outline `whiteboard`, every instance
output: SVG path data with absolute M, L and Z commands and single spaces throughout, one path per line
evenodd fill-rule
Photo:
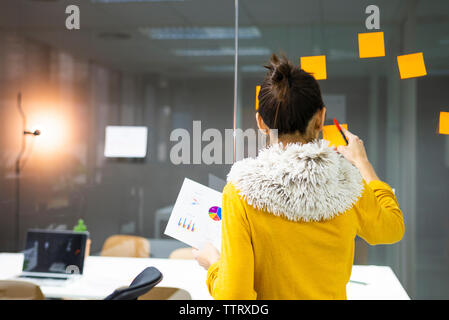
M 132 158 L 145 158 L 147 151 L 147 139 L 148 131 L 147 127 L 141 126 L 107 126 L 105 130 L 105 144 L 104 155 L 105 157 Z

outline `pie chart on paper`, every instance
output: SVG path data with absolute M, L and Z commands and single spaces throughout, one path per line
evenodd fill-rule
M 210 218 L 214 220 L 215 221 L 220 221 L 221 219 L 221 208 L 217 206 L 214 206 L 210 208 L 208 213 Z

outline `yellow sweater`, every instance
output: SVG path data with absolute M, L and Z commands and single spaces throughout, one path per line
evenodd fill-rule
M 248 203 L 233 183 L 228 183 L 223 191 L 223 207 L 221 259 L 209 268 L 207 276 L 207 284 L 210 294 L 216 299 L 346 299 L 346 285 L 350 278 L 354 256 L 354 241 L 357 234 L 371 245 L 395 243 L 402 238 L 404 231 L 403 217 L 392 189 L 386 183 L 379 181 L 371 181 L 368 186 L 363 180 L 363 191 L 357 202 L 348 210 L 325 220 L 317 221 L 293 221 L 281 215 L 276 215 Z

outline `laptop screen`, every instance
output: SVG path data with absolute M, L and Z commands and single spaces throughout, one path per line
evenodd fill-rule
M 26 245 L 24 252 L 24 258 L 23 271 L 30 272 L 73 274 L 73 273 L 82 274 L 84 263 L 86 241 L 88 236 L 88 232 L 59 231 L 39 230 L 30 230 L 27 232 Z

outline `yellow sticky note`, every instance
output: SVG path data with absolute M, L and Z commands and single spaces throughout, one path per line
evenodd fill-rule
M 441 134 L 445 134 L 449 135 L 449 112 L 440 112 L 439 127 L 439 133 Z
M 427 75 L 427 74 L 424 62 L 423 53 L 419 51 L 419 53 L 397 56 L 398 67 L 400 74 L 400 78 L 403 79 L 418 77 Z
M 256 97 L 255 110 L 257 111 L 259 107 L 259 100 L 258 98 L 261 87 L 262 86 L 257 85 L 259 86 L 256 86 Z
M 326 58 L 325 54 L 320 56 L 313 56 L 301 57 L 300 60 L 301 69 L 309 73 L 312 73 L 316 80 L 322 80 L 327 79 L 326 64 Z
M 382 32 L 371 32 L 367 33 L 358 33 L 359 57 L 362 58 L 366 58 L 381 57 L 385 56 L 384 33 Z
M 330 142 L 329 146 L 345 146 L 346 144 L 341 134 L 335 125 L 325 125 L 327 126 L 323 126 L 323 139 L 328 141 Z M 346 124 L 340 124 L 340 127 L 342 127 L 347 130 L 348 130 L 348 125 Z

